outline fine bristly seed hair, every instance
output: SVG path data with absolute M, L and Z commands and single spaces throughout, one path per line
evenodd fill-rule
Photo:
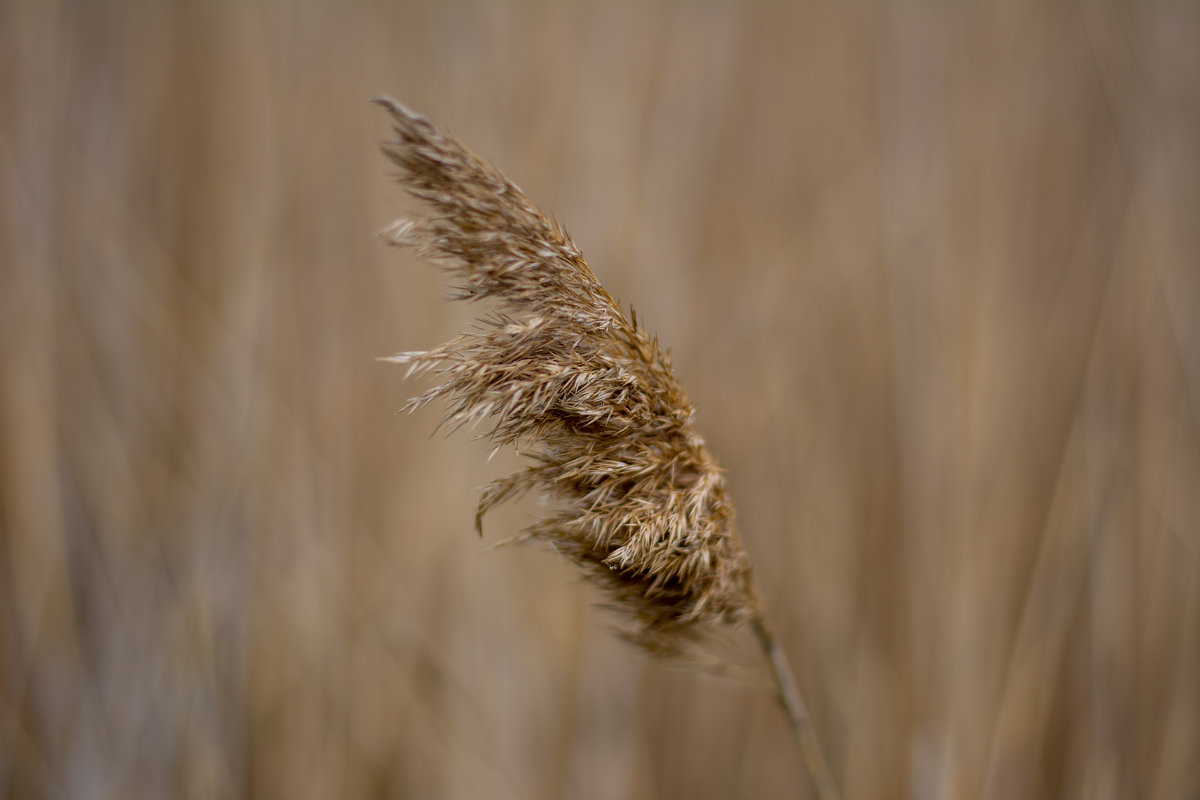
M 454 299 L 493 301 L 495 309 L 480 318 L 478 328 L 428 351 L 402 353 L 388 359 L 437 376 L 439 384 L 406 404 L 410 412 L 437 400 L 446 403 L 444 424 L 457 428 L 487 421 L 494 444 L 514 446 L 529 462 L 520 472 L 486 485 L 478 502 L 477 528 L 488 509 L 534 489 L 553 500 L 550 512 L 517 537 L 545 542 L 583 569 L 634 622 L 626 635 L 653 652 L 675 652 L 709 623 L 737 623 L 754 617 L 759 607 L 721 472 L 692 426 L 693 410 L 670 368 L 668 356 L 629 313 L 628 318 L 596 278 L 563 227 L 534 207 L 515 184 L 429 121 L 388 98 L 374 100 L 391 114 L 395 137 L 381 146 L 398 171 L 398 183 L 433 210 L 428 217 L 396 221 L 386 232 L 388 239 L 442 266 L 452 279 Z

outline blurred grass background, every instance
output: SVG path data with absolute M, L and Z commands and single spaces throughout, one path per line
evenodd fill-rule
M 373 237 L 405 204 L 375 146 L 388 128 L 368 97 L 387 92 L 450 128 L 565 222 L 610 291 L 635 305 L 670 348 L 710 445 L 727 469 L 749 551 L 847 798 L 1200 798 L 1200 61 L 1198 4 L 891 5 L 760 3 L 0 3 L 0 792 L 5 797 L 763 798 L 805 796 L 783 718 L 758 690 L 656 665 L 611 637 L 591 591 L 552 555 L 521 547 L 490 551 L 472 533 L 475 487 L 512 465 L 462 438 L 429 437 L 437 414 L 392 415 L 417 386 L 374 357 L 441 342 L 472 310 L 445 306 L 439 275 Z M 534 513 L 528 506 L 490 520 L 492 542 Z

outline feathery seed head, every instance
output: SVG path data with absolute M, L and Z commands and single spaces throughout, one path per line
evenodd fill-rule
M 497 309 L 481 318 L 479 328 L 427 351 L 402 353 L 389 359 L 409 366 L 409 373 L 429 372 L 439 379 L 438 385 L 407 403 L 406 410 L 416 410 L 436 400 L 447 404 L 443 423 L 453 428 L 491 421 L 488 437 L 498 445 L 517 445 L 531 462 L 519 472 L 486 485 L 478 504 L 477 526 L 489 509 L 534 489 L 557 501 L 555 511 L 526 529 L 521 537 L 545 542 L 579 566 L 636 623 L 628 636 L 653 652 L 670 652 L 698 632 L 700 624 L 741 622 L 755 615 L 758 605 L 721 472 L 692 427 L 693 410 L 671 370 L 667 356 L 631 315 L 627 318 L 596 278 L 563 228 L 532 205 L 514 183 L 427 120 L 388 98 L 374 100 L 391 114 L 395 138 L 383 144 L 383 152 L 399 168 L 398 183 L 434 211 L 428 218 L 398 221 L 385 232 L 389 240 L 443 266 L 455 284 L 454 299 L 492 300 Z

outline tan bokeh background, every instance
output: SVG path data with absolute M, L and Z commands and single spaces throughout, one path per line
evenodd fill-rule
M 1192 798 L 1200 796 L 1200 52 L 1197 4 L 873 7 L 860 4 L 104 3 L 0 2 L 0 796 L 15 797 L 765 798 L 806 796 L 783 719 L 757 688 L 656 665 L 610 636 L 594 594 L 552 555 L 525 548 L 485 549 L 538 510 L 533 502 L 496 515 L 483 542 L 472 535 L 474 488 L 514 463 L 463 437 L 430 436 L 437 413 L 392 414 L 420 386 L 374 357 L 438 343 L 468 321 L 470 309 L 445 306 L 438 274 L 372 237 L 405 205 L 375 147 L 387 125 L 368 97 L 387 92 L 449 127 L 564 221 L 611 292 L 632 303 L 670 348 L 709 444 L 727 469 L 748 548 L 846 798 Z

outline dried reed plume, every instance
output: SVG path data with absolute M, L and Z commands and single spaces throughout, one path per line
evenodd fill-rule
M 512 445 L 531 462 L 522 471 L 486 485 L 478 503 L 476 527 L 489 509 L 534 489 L 557 501 L 557 509 L 525 530 L 520 537 L 545 542 L 575 563 L 633 622 L 627 636 L 654 654 L 676 654 L 710 624 L 751 622 L 768 657 L 819 796 L 835 796 L 789 666 L 768 626 L 736 528 L 723 476 L 692 426 L 694 411 L 671 370 L 668 356 L 630 313 L 628 318 L 598 281 L 563 228 L 532 205 L 514 183 L 427 120 L 388 98 L 374 101 L 391 112 L 395 135 L 382 149 L 399 170 L 398 182 L 435 212 L 425 219 L 398 221 L 385 232 L 393 244 L 415 248 L 420 255 L 443 266 L 455 282 L 454 299 L 492 299 L 498 308 L 480 319 L 478 328 L 430 350 L 397 354 L 388 360 L 408 365 L 410 374 L 431 371 L 441 383 L 406 404 L 411 412 L 439 399 L 447 404 L 443 424 L 456 428 L 490 421 L 487 437 L 498 446 Z

